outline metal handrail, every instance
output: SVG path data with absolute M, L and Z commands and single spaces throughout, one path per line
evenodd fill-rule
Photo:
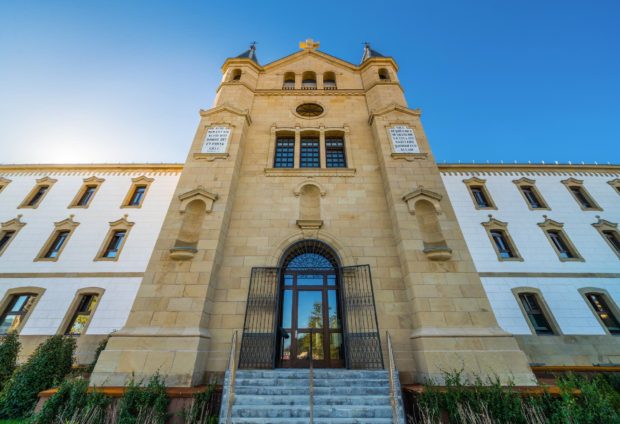
M 235 331 L 232 336 L 231 349 L 227 368 L 229 375 L 229 379 L 228 396 L 227 403 L 226 424 L 230 424 L 231 422 L 232 408 L 234 400 L 234 391 L 236 372 L 236 361 L 237 339 L 237 331 Z
M 390 399 L 392 411 L 392 422 L 395 424 L 399 424 L 398 414 L 398 410 L 396 398 L 395 375 L 395 364 L 393 350 L 390 333 L 386 330 L 386 335 L 388 351 L 388 366 L 390 389 Z
M 313 424 L 313 418 L 314 413 L 313 409 L 314 405 L 313 406 L 314 400 L 314 385 L 313 364 L 312 341 L 313 337 L 312 336 L 313 333 L 309 333 L 310 338 L 309 349 L 310 360 L 309 367 L 309 424 Z

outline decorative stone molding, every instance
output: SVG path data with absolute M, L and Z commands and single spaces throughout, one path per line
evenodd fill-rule
M 551 219 L 544 215 L 545 221 L 537 224 L 543 231 L 547 239 L 558 256 L 559 260 L 563 262 L 585 262 L 584 258 L 580 254 L 564 230 L 564 224 Z M 551 238 L 549 231 L 554 231 L 558 233 L 573 257 L 566 258 L 561 256 L 560 252 Z
M 304 186 L 309 185 L 311 185 L 317 187 L 320 193 L 321 197 L 323 197 L 327 194 L 323 186 L 318 182 L 313 180 L 308 179 L 301 182 L 301 183 L 297 185 L 293 192 L 296 197 L 299 197 Z
M 521 262 L 524 261 L 515 244 L 508 230 L 508 223 L 496 219 L 491 215 L 489 215 L 489 220 L 480 224 L 485 228 L 485 229 L 499 261 L 517 261 Z M 493 238 L 492 231 L 500 231 L 513 256 L 508 258 L 500 256 L 502 255 L 494 239 Z
M 67 245 L 76 228 L 81 224 L 72 220 L 75 215 L 71 214 L 67 219 L 54 223 L 55 228 L 38 254 L 33 261 L 49 261 L 54 262 L 59 259 L 64 249 Z M 69 233 L 65 239 L 56 256 L 52 258 L 45 257 L 46 254 L 55 240 L 58 234 L 63 231 L 68 231 Z
M 403 196 L 402 200 L 406 202 L 408 207 L 409 212 L 413 215 L 415 215 L 415 206 L 418 201 L 423 200 L 427 200 L 434 206 L 435 210 L 438 215 L 442 213 L 442 209 L 440 203 L 442 199 L 442 195 L 433 191 L 423 188 L 424 187 L 419 185 L 417 189 Z
M 51 189 L 53 185 L 58 181 L 47 176 L 36 180 L 36 184 L 26 197 L 18 207 L 19 208 L 27 208 L 36 209 L 47 195 Z M 42 196 L 38 200 L 35 204 L 29 205 L 32 199 L 42 186 L 47 186 L 48 188 Z
M 128 221 L 128 215 L 124 215 L 123 217 L 115 221 L 109 223 L 110 227 L 106 236 L 95 258 L 94 257 L 94 261 L 118 261 L 120 255 L 129 235 L 131 229 L 135 223 Z M 125 231 L 125 235 L 121 243 L 115 256 L 110 258 L 103 256 L 114 235 L 116 231 Z
M 620 258 L 620 250 L 618 250 L 618 246 L 615 246 L 606 234 L 607 233 L 611 233 L 612 237 L 615 237 L 616 240 L 620 241 L 620 233 L 618 230 L 618 224 L 603 219 L 597 216 L 598 220 L 597 222 L 592 224 L 592 225 L 599 233 L 607 243 L 613 252 Z
M 476 209 L 483 210 L 496 210 L 497 208 L 489 192 L 486 187 L 486 180 L 474 176 L 467 179 L 464 179 L 463 182 L 467 187 L 469 193 L 471 197 L 473 203 Z M 480 206 L 473 193 L 472 188 L 474 187 L 478 187 L 481 189 L 484 196 L 489 206 L 484 207 Z
M 0 254 L 1 256 L 15 238 L 20 230 L 27 224 L 21 222 L 21 214 L 14 218 L 0 224 L 0 238 L 2 238 L 8 233 L 13 232 L 13 234 L 10 238 L 0 249 Z
M 209 213 L 212 211 L 213 203 L 218 199 L 218 195 L 209 192 L 205 190 L 203 186 L 198 186 L 198 188 L 192 190 L 177 196 L 181 202 L 180 207 L 180 213 L 185 213 L 188 204 L 197 199 L 199 199 L 203 201 L 205 205 L 205 213 Z
M 613 187 L 615 189 L 616 193 L 620 194 L 620 178 L 616 178 L 616 179 L 606 182 Z M 1 184 L 1 180 L 0 182 Z
M 315 220 L 301 219 L 296 221 L 297 226 L 301 229 L 304 230 L 319 230 L 323 225 L 323 220 Z
M 230 154 L 226 153 L 193 153 L 193 158 L 197 160 L 204 160 L 208 162 L 210 162 L 214 161 L 218 159 L 222 159 L 224 160 L 228 158 Z
M 424 160 L 428 158 L 428 153 L 391 153 L 391 157 L 396 160 L 401 159 L 405 160 L 409 162 L 413 162 L 416 160 Z

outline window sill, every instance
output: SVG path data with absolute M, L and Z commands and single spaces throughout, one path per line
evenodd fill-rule
M 391 157 L 394 159 L 404 159 L 410 162 L 415 161 L 416 159 L 420 160 L 421 159 L 427 159 L 428 155 L 427 153 L 391 153 Z
M 357 173 L 355 168 L 265 168 L 264 171 L 266 176 L 309 176 L 329 176 L 342 177 L 353 176 Z
M 226 159 L 230 156 L 229 155 L 228 153 L 194 153 L 193 156 L 194 159 L 199 160 L 213 161 L 217 159 Z

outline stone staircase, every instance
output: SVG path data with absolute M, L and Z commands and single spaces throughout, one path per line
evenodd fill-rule
M 314 369 L 313 420 L 314 424 L 393 424 L 390 390 L 388 371 L 345 370 L 341 369 Z M 276 370 L 238 370 L 236 375 L 231 418 L 230 423 L 283 424 L 310 424 L 310 371 L 301 369 L 278 369 Z M 226 424 L 229 378 L 228 372 L 225 381 L 219 424 Z M 399 382 L 395 380 L 398 411 L 398 424 L 404 424 L 402 401 Z

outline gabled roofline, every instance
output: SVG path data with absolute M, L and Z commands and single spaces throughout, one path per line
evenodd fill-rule
M 359 67 L 351 63 L 341 59 L 318 50 L 301 50 L 264 65 L 264 70 L 268 70 L 274 68 L 283 64 L 290 61 L 299 56 L 307 55 L 315 55 L 331 62 L 352 70 L 358 70 Z

